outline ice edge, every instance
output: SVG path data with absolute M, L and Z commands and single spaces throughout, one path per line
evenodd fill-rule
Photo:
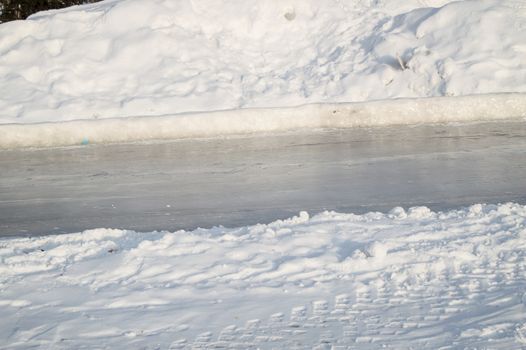
M 295 107 L 243 109 L 142 117 L 134 117 L 25 124 L 0 124 L 0 149 L 41 148 L 90 144 L 134 142 L 138 141 L 212 137 L 217 136 L 323 128 L 343 128 L 454 122 L 509 120 L 526 118 L 526 93 L 499 93 L 453 97 L 409 98 L 350 103 L 329 103 L 311 104 Z

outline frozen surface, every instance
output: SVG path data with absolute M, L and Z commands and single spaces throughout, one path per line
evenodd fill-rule
M 414 207 L 408 210 L 397 207 L 386 213 L 373 212 L 362 215 L 327 212 L 311 217 L 305 212 L 287 220 L 235 229 L 217 228 L 209 230 L 140 233 L 123 230 L 98 229 L 67 235 L 0 240 L 0 334 L 3 349 L 33 348 L 190 349 L 236 348 L 243 349 L 420 349 L 461 348 L 522 349 L 526 344 L 526 207 L 510 203 L 499 205 L 476 205 L 460 210 L 434 212 L 425 207 Z
M 463 1 L 433 0 L 334 0 L 330 1 L 306 0 L 265 1 L 253 0 L 108 0 L 100 3 L 35 14 L 27 21 L 10 22 L 0 25 L 0 123 L 24 123 L 137 116 L 152 116 L 253 107 L 284 107 L 326 102 L 351 102 L 404 97 L 453 96 L 507 92 L 526 92 L 526 4 L 519 0 L 485 0 Z
M 77 232 L 87 229 L 101 227 L 125 228 L 139 231 L 191 229 L 219 225 L 234 227 L 267 222 L 292 216 L 303 209 L 313 214 L 326 210 L 360 213 L 375 210 L 387 211 L 395 206 L 425 205 L 434 210 L 446 210 L 483 202 L 495 203 L 511 201 L 526 205 L 526 122 L 510 122 L 506 123 L 427 125 L 415 127 L 390 127 L 276 134 L 264 136 L 123 145 L 89 146 L 57 149 L 0 151 L 0 235 L 34 235 Z

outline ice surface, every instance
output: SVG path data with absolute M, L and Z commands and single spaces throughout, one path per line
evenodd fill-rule
M 443 347 L 468 348 L 519 349 L 525 345 L 526 333 L 525 293 L 526 289 L 526 206 L 508 203 L 500 205 L 476 205 L 460 210 L 434 212 L 424 207 L 396 208 L 387 213 L 372 212 L 362 215 L 327 212 L 311 217 L 305 211 L 293 218 L 268 224 L 229 229 L 219 227 L 207 230 L 141 233 L 123 230 L 98 229 L 67 235 L 0 240 L 0 334 L 5 350 L 23 347 L 124 349 L 135 348 L 180 349 L 213 348 L 268 349 L 359 349 L 402 348 L 436 349 Z
M 519 0 L 487 0 L 465 1 L 432 0 L 332 1 L 302 0 L 269 1 L 249 0 L 109 0 L 98 3 L 36 14 L 27 20 L 0 24 L 0 123 L 25 123 L 138 116 L 151 116 L 245 108 L 287 107 L 315 103 L 353 102 L 404 97 L 453 96 L 485 93 L 526 92 L 526 4 Z M 239 123 L 234 117 L 231 126 Z
M 264 135 L 176 141 L 32 150 L 0 151 L 0 235 L 41 235 L 51 233 L 71 233 L 99 227 L 126 228 L 141 231 L 190 229 L 220 225 L 231 227 L 245 226 L 259 222 L 266 223 L 291 216 L 301 210 L 318 213 L 324 210 L 359 213 L 388 210 L 395 206 L 409 206 L 425 205 L 435 210 L 447 210 L 477 203 L 515 202 L 526 205 L 526 123 L 520 122 L 461 123 L 395 127 L 338 129 L 315 132 L 292 132 Z

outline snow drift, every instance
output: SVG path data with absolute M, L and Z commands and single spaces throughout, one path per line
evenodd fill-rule
M 0 123 L 31 123 L 85 119 L 152 116 L 246 108 L 286 107 L 316 103 L 354 102 L 405 97 L 452 96 L 509 92 L 526 92 L 526 5 L 523 1 L 503 0 L 450 1 L 446 0 L 332 1 L 302 0 L 269 1 L 249 0 L 109 0 L 99 3 L 31 15 L 29 20 L 0 24 Z
M 238 349 L 418 349 L 463 348 L 522 349 L 526 343 L 526 207 L 510 203 L 499 205 L 476 205 L 460 210 L 433 212 L 424 207 L 394 209 L 388 213 L 346 214 L 327 212 L 311 217 L 305 211 L 293 218 L 268 224 L 230 229 L 219 227 L 208 230 L 139 233 L 125 230 L 100 229 L 65 235 L 0 240 L 0 336 L 4 349 L 34 348 L 189 349 L 233 348 Z

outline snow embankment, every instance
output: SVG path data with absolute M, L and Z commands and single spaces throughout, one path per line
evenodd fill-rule
M 489 0 L 455 1 L 444 0 L 334 1 L 302 0 L 267 1 L 251 0 L 109 0 L 99 3 L 40 13 L 25 21 L 0 24 L 0 124 L 166 115 L 234 109 L 286 107 L 317 103 L 333 103 L 438 96 L 453 96 L 526 91 L 526 3 L 516 0 Z
M 483 121 L 522 119 L 526 118 L 526 94 L 517 93 L 419 99 L 400 99 L 357 103 L 317 104 L 286 108 L 274 108 L 244 109 L 162 116 L 118 118 L 95 120 L 79 120 L 50 123 L 18 124 L 0 124 L 0 149 L 65 146 L 125 142 L 208 137 L 266 132 L 277 132 L 306 129 L 365 127 L 427 123 Z
M 0 240 L 0 335 L 5 349 L 25 348 L 200 349 L 230 348 L 249 349 L 312 349 L 385 348 L 408 349 L 468 348 L 519 349 L 526 345 L 526 208 L 518 204 L 485 205 L 478 204 L 465 209 L 435 213 L 424 207 L 408 209 L 396 208 L 387 214 L 373 213 L 358 215 L 327 212 L 311 217 L 305 212 L 294 218 L 269 224 L 230 229 L 220 227 L 207 230 L 140 233 L 122 230 L 100 229 L 65 235 Z

